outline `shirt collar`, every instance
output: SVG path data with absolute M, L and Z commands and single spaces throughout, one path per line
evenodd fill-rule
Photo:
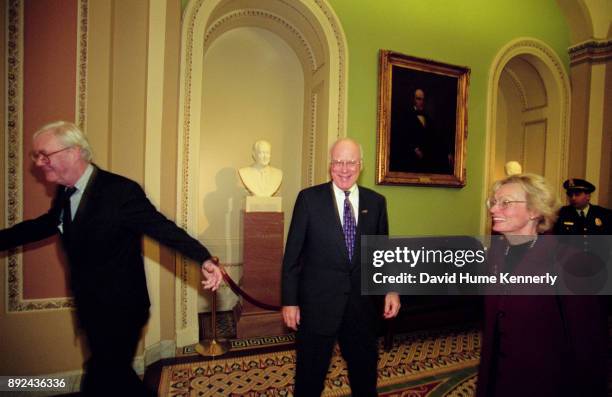
M 88 163 L 88 165 L 83 173 L 74 186 L 76 187 L 78 191 L 83 192 L 92 174 L 94 169 L 92 165 Z
M 590 204 L 588 204 L 582 209 L 576 209 L 576 210 L 579 215 L 581 211 L 583 211 L 586 217 L 586 215 L 587 215 L 590 208 Z
M 336 186 L 334 182 L 332 180 L 332 184 L 335 194 L 343 197 L 346 195 L 345 194 L 343 190 Z M 358 189 L 357 184 L 355 184 L 350 188 L 347 190 L 350 192 L 349 196 L 351 196 L 358 191 Z

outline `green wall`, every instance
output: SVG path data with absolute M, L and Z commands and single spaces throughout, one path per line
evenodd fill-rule
M 349 66 L 348 99 L 348 135 L 360 141 L 364 148 L 364 169 L 359 183 L 373 188 L 387 197 L 390 222 L 390 231 L 392 235 L 478 234 L 481 213 L 480 198 L 483 187 L 484 170 L 487 87 L 489 69 L 496 54 L 508 42 L 519 37 L 532 37 L 543 41 L 555 50 L 568 69 L 569 30 L 564 18 L 554 0 L 436 0 L 428 1 L 394 0 L 363 1 L 357 0 L 328 0 L 340 20 L 348 42 Z M 461 189 L 427 187 L 375 186 L 376 127 L 378 55 L 379 49 L 387 49 L 410 55 L 468 67 L 471 71 L 468 98 L 467 185 Z

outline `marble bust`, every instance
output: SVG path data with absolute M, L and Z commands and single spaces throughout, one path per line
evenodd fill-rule
M 504 169 L 506 176 L 516 175 L 522 173 L 522 167 L 520 163 L 516 161 L 509 161 L 505 164 Z
M 241 168 L 238 170 L 241 180 L 248 191 L 255 197 L 271 197 L 277 192 L 281 184 L 283 175 L 282 170 L 270 166 L 271 150 L 271 144 L 264 140 L 258 140 L 253 144 L 252 155 L 254 162 L 251 166 Z

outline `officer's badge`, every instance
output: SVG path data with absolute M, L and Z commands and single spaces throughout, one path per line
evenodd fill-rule
M 600 227 L 604 224 L 603 223 L 601 219 L 596 217 L 595 220 L 595 225 L 599 227 Z

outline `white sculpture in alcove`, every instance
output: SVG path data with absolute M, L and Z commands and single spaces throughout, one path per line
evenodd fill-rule
M 509 161 L 505 164 L 504 169 L 506 176 L 517 175 L 522 173 L 522 167 L 520 163 L 516 161 Z
M 271 145 L 268 141 L 262 140 L 258 140 L 253 144 L 252 153 L 254 162 L 251 166 L 240 168 L 239 173 L 241 179 L 244 185 L 253 196 L 260 197 L 271 197 L 277 192 L 281 184 L 283 175 L 282 170 L 270 166 L 271 150 Z

